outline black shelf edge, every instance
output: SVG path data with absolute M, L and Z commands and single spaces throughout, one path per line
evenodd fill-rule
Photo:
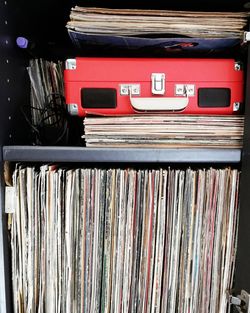
M 3 146 L 3 161 L 28 162 L 74 162 L 113 163 L 125 162 L 142 163 L 226 163 L 237 163 L 241 162 L 241 149 L 210 149 L 204 148 L 200 149 L 196 148 L 156 148 L 158 149 L 150 148 L 94 148 L 76 147 L 24 146 Z

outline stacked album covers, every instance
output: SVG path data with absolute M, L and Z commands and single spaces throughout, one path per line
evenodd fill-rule
M 163 114 L 139 114 L 128 116 L 109 116 L 111 117 L 102 116 L 98 117 L 94 116 L 88 116 L 84 118 L 84 133 L 83 137 L 87 147 L 145 147 L 174 148 L 242 148 L 244 125 L 244 115 L 222 115 L 218 116 L 206 115 Z
M 12 273 L 14 313 L 29 312 L 60 312 L 64 313 L 91 312 L 140 312 L 225 313 L 227 308 L 226 291 L 232 287 L 235 261 L 238 217 L 239 171 L 231 168 L 185 169 L 162 168 L 148 169 L 119 168 L 115 169 L 79 168 L 64 168 L 52 165 L 45 165 L 39 168 L 18 165 L 13 175 L 14 189 L 14 211 L 11 226 Z
M 248 22 L 249 12 L 223 12 L 160 10 L 130 9 L 117 9 L 75 6 L 71 8 L 69 19 L 66 24 L 69 36 L 76 47 L 84 49 L 91 45 L 103 49 L 110 49 L 123 48 L 127 51 L 138 49 L 141 53 L 150 50 L 172 53 L 177 51 L 190 52 L 214 53 L 220 51 L 227 51 L 232 48 L 243 44 L 244 31 L 246 31 Z

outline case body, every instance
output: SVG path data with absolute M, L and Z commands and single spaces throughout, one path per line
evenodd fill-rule
M 243 95 L 243 67 L 233 59 L 165 58 L 85 58 L 66 59 L 66 68 L 64 73 L 65 93 L 68 110 L 72 115 L 85 116 L 86 114 L 121 115 L 150 112 L 155 112 L 190 114 L 212 114 L 217 115 L 242 113 Z

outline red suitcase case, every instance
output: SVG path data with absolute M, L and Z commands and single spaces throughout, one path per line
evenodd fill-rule
M 221 59 L 157 58 L 76 58 L 66 60 L 66 68 L 64 73 L 65 91 L 66 101 L 69 113 L 73 115 L 84 116 L 88 114 L 120 115 L 142 113 L 169 112 L 187 114 L 235 114 L 241 112 L 243 100 L 243 72 L 241 64 L 232 59 Z

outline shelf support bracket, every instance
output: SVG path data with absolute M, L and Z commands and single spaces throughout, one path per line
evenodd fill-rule
M 245 31 L 243 34 L 243 42 L 246 43 L 250 41 L 250 31 Z
M 231 312 L 231 307 L 233 306 L 236 310 L 237 312 L 242 313 L 250 313 L 250 294 L 244 290 L 241 290 L 241 294 L 236 296 L 232 295 L 232 294 L 229 290 L 227 293 L 227 298 L 229 306 L 229 312 Z

